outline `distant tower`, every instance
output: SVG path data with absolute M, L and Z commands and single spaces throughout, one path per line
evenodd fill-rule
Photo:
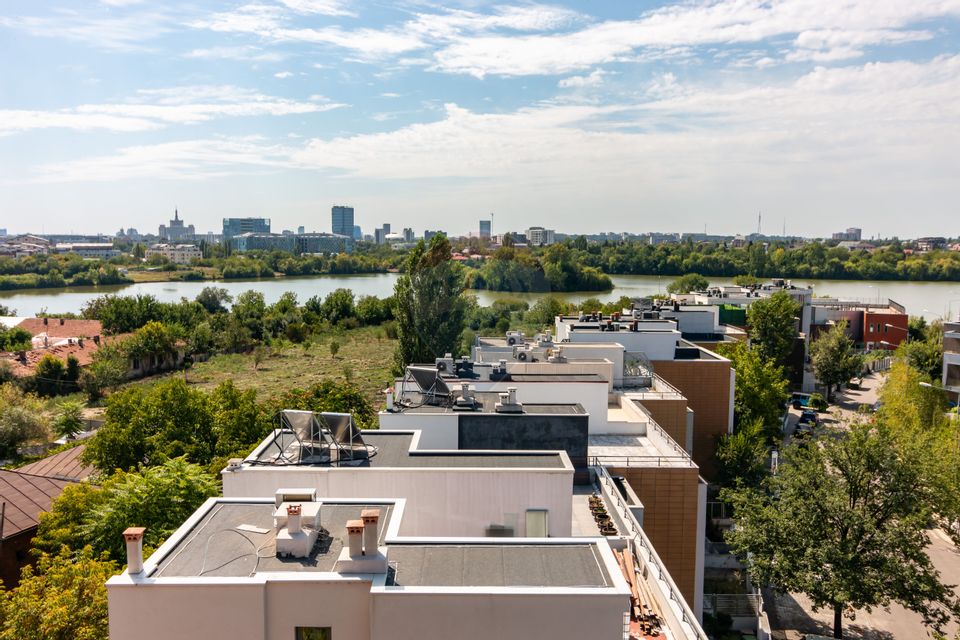
M 349 237 L 353 237 L 354 227 L 354 208 L 347 206 L 333 206 L 331 211 L 332 233 Z
M 489 239 L 491 236 L 491 220 L 479 220 L 479 237 Z

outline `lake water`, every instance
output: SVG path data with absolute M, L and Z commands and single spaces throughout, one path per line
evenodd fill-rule
M 13 308 L 22 316 L 30 316 L 42 311 L 50 313 L 79 312 L 86 302 L 105 293 L 150 294 L 164 302 L 176 302 L 182 297 L 193 298 L 205 287 L 213 285 L 224 288 L 233 296 L 250 289 L 261 291 L 268 303 L 275 302 L 285 291 L 294 291 L 300 303 L 315 295 L 324 296 L 338 288 L 349 288 L 357 295 L 387 296 L 392 293 L 397 273 L 357 275 L 332 275 L 237 281 L 163 282 L 108 286 L 0 292 L 0 303 Z M 903 304 L 911 315 L 922 315 L 929 319 L 946 316 L 956 318 L 960 308 L 960 282 L 918 282 L 795 280 L 795 284 L 813 286 L 816 295 L 825 295 L 868 301 L 891 299 Z M 604 301 L 614 300 L 624 295 L 631 297 L 649 296 L 663 291 L 674 277 L 640 276 L 611 276 L 615 286 L 611 292 L 580 292 L 559 294 L 565 299 L 576 303 L 592 296 Z M 506 297 L 520 298 L 532 303 L 546 294 L 538 293 L 513 294 L 473 290 L 482 305 L 488 305 L 497 298 Z M 711 284 L 731 284 L 729 279 L 714 279 Z

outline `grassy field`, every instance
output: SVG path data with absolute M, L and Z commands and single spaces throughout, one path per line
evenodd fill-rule
M 127 274 L 135 283 L 156 282 L 166 282 L 176 280 L 178 271 L 158 271 L 135 269 L 130 269 Z M 217 277 L 217 270 L 210 267 L 196 267 L 192 270 L 202 271 L 207 279 L 211 279 Z
M 256 369 L 253 354 L 219 354 L 204 362 L 195 364 L 187 373 L 189 383 L 211 389 L 228 378 L 241 388 L 255 388 L 261 398 L 295 388 L 303 388 L 327 378 L 351 379 L 378 409 L 384 403 L 382 390 L 391 384 L 390 370 L 395 342 L 383 336 L 381 328 L 365 327 L 344 332 L 340 335 L 313 336 L 308 346 L 290 344 L 281 348 L 271 348 L 269 353 Z M 330 343 L 335 339 L 341 346 L 336 356 L 331 355 Z

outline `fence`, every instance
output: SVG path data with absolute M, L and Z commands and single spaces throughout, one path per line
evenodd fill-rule
M 762 603 L 760 594 L 708 594 L 704 593 L 704 610 L 714 613 L 725 613 L 731 616 L 757 618 L 762 610 Z

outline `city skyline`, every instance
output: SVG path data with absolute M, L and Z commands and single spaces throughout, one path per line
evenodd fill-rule
M 145 231 L 168 219 L 175 205 L 199 231 L 216 230 L 222 217 L 268 217 L 277 228 L 328 228 L 330 205 L 348 201 L 365 231 L 391 219 L 398 228 L 442 228 L 461 235 L 494 211 L 493 233 L 508 230 L 507 219 L 569 232 L 683 230 L 729 235 L 755 232 L 757 211 L 763 211 L 764 233 L 827 236 L 848 226 L 864 227 L 866 236 L 952 235 L 945 225 L 960 194 L 953 151 L 960 139 L 960 52 L 956 3 L 890 3 L 815 1 L 657 3 L 638 10 L 616 4 L 428 5 L 414 2 L 375 7 L 335 0 L 284 0 L 276 2 L 154 5 L 133 0 L 105 0 L 97 5 L 9 3 L 0 25 L 9 64 L 0 85 L 0 166 L 7 213 L 0 223 L 12 233 L 31 231 L 93 233 L 133 226 Z

